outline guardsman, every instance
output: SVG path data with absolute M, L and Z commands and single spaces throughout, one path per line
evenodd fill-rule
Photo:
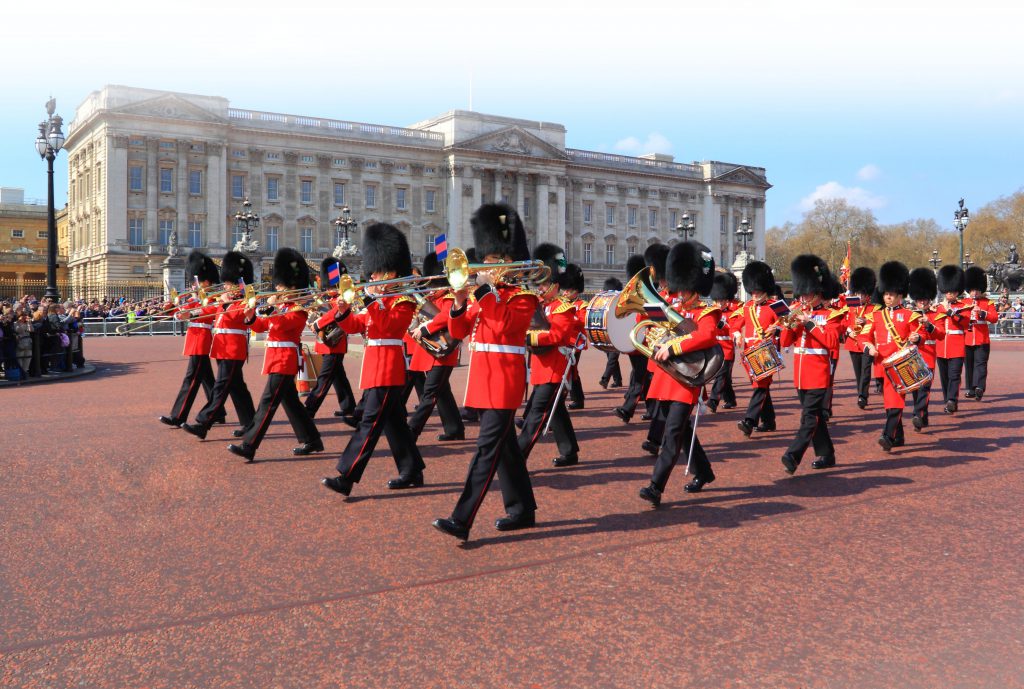
M 426 374 L 418 403 L 409 419 L 409 424 L 414 436 L 417 440 L 436 405 L 444 431 L 436 437 L 441 442 L 462 441 L 465 437 L 465 427 L 450 384 L 450 378 L 455 367 L 459 365 L 462 344 L 457 345 L 451 352 L 439 358 L 430 353 L 422 344 L 423 338 L 435 335 L 448 327 L 448 317 L 455 297 L 449 288 L 441 288 L 427 297 L 438 311 L 433 318 L 412 331 L 414 343 L 411 367 L 426 366 Z M 444 269 L 435 252 L 431 252 L 424 259 L 422 276 L 442 278 Z
M 585 277 L 582 268 L 576 264 L 568 263 L 565 268 L 564 272 L 559 278 L 559 292 L 562 298 L 572 304 L 575 308 L 575 314 L 580 323 L 581 331 L 586 327 L 586 309 L 588 302 L 582 298 L 585 287 Z M 585 397 L 578 368 L 580 350 L 577 354 L 577 363 L 573 365 L 569 385 L 569 403 L 566 408 L 573 410 L 583 409 L 585 404 Z M 585 340 L 582 349 L 587 349 L 587 344 Z
M 772 336 L 769 329 L 780 317 L 769 305 L 770 296 L 774 294 L 777 287 L 770 267 L 762 261 L 754 261 L 747 264 L 741 275 L 742 283 L 750 298 L 736 310 L 730 320 L 733 336 L 740 355 L 747 349 Z M 753 431 L 768 432 L 776 430 L 776 414 L 770 391 L 773 376 L 769 376 L 758 381 L 752 381 L 753 391 L 743 419 L 736 424 L 743 435 L 749 438 Z
M 974 306 L 961 298 L 964 288 L 964 270 L 958 266 L 946 265 L 939 269 L 937 277 L 938 292 L 945 296 L 936 309 L 948 317 L 945 323 L 946 337 L 937 344 L 936 353 L 944 404 L 944 411 L 948 414 L 955 414 L 958 409 L 958 400 L 960 384 L 966 350 L 965 332 L 970 324 L 970 313 Z
M 715 380 L 707 405 L 711 412 L 715 413 L 720 402 L 724 401 L 723 409 L 735 408 L 737 404 L 732 378 L 733 367 L 735 362 L 735 347 L 730 331 L 729 319 L 740 305 L 735 299 L 738 291 L 738 281 L 731 272 L 716 272 L 709 299 L 722 311 L 716 338 L 723 351 L 723 364 L 721 372 Z
M 969 323 L 965 335 L 965 359 L 964 378 L 967 390 L 965 396 L 980 401 L 986 389 L 990 343 L 989 325 L 998 321 L 998 315 L 995 305 L 987 298 L 988 280 L 986 272 L 981 267 L 971 266 L 966 269 L 964 276 L 965 289 L 969 295 L 972 306 Z
M 256 308 L 245 308 L 245 322 L 254 332 L 267 332 L 263 371 L 268 379 L 253 421 L 246 429 L 241 443 L 228 445 L 228 451 L 252 462 L 279 405 L 284 406 L 287 417 L 300 444 L 291 451 L 296 455 L 306 455 L 324 450 L 320 434 L 313 420 L 299 399 L 295 384 L 295 378 L 299 370 L 301 353 L 301 338 L 308 319 L 308 312 L 294 303 L 294 293 L 309 287 L 309 268 L 301 254 L 296 250 L 287 247 L 279 249 L 274 258 L 272 282 L 281 297 L 270 297 L 267 305 Z
M 711 251 L 703 245 L 692 240 L 674 245 L 666 259 L 666 285 L 669 292 L 675 296 L 679 313 L 694 323 L 695 329 L 685 335 L 679 335 L 669 340 L 654 353 L 654 360 L 665 362 L 669 357 L 715 347 L 721 313 L 717 306 L 705 306 L 701 298 L 709 295 L 713 284 L 715 264 Z M 684 491 L 689 493 L 700 492 L 705 485 L 716 480 L 710 462 L 694 432 L 690 419 L 691 410 L 699 403 L 705 389 L 681 383 L 666 374 L 658 367 L 668 383 L 659 386 L 659 406 L 666 410 L 663 436 L 660 440 L 660 449 L 649 485 L 639 490 L 640 497 L 655 506 L 659 505 L 671 473 L 681 455 L 692 466 L 694 478 L 684 486 Z M 651 387 L 658 385 L 657 378 Z M 692 457 L 688 457 L 692 448 Z
M 617 351 L 605 351 L 607 361 L 605 369 L 599 381 L 600 386 L 606 389 L 610 386 L 614 388 L 622 386 L 623 379 L 620 364 L 619 365 L 620 353 Z M 619 279 L 614 277 L 608 277 L 603 284 L 603 291 L 617 291 L 621 292 L 623 285 Z M 582 326 L 586 327 L 587 307 L 584 305 L 581 316 L 584 322 Z
M 782 456 L 781 461 L 787 473 L 794 474 L 808 447 L 813 445 L 815 457 L 811 468 L 818 469 L 836 466 L 835 450 L 829 433 L 826 415 L 828 391 L 833 385 L 832 351 L 837 351 L 846 312 L 845 308 L 834 309 L 824 301 L 833 291 L 841 289 L 823 260 L 812 254 L 796 256 L 791 265 L 794 297 L 799 298 L 800 308 L 786 327 L 781 329 L 780 347 L 793 346 L 793 379 L 801 407 L 800 425 L 793 441 Z
M 830 422 L 832 417 L 832 408 L 835 389 L 834 380 L 839 361 L 842 329 L 840 327 L 840 337 L 830 349 L 830 381 L 825 393 L 824 410 L 824 419 L 826 423 Z M 823 298 L 824 305 L 831 313 L 842 315 L 844 322 L 847 311 L 845 304 L 845 297 L 842 284 L 832 275 Z
M 927 320 L 918 313 L 904 307 L 903 302 L 909 291 L 909 271 L 905 265 L 897 261 L 890 261 L 881 266 L 878 276 L 879 289 L 883 297 L 883 306 L 875 309 L 870 315 L 869 323 L 861 337 L 865 352 L 883 362 L 892 355 L 910 345 L 916 345 L 922 338 Z M 886 414 L 886 422 L 878 443 L 885 452 L 890 452 L 892 448 L 904 445 L 905 439 L 902 417 L 905 404 L 905 395 L 897 392 L 888 375 L 883 375 L 883 397 Z
M 649 385 L 651 374 L 648 368 L 648 358 L 638 352 L 634 352 L 629 355 L 631 370 L 628 387 L 624 395 L 623 404 L 612 411 L 625 423 L 629 423 L 640 400 L 646 399 L 645 394 Z M 626 273 L 627 281 L 646 267 L 643 255 L 633 254 L 626 261 Z
M 850 278 L 850 293 L 859 303 L 852 305 L 848 299 L 845 327 L 845 348 L 849 352 L 857 389 L 857 404 L 860 409 L 865 409 L 868 404 L 873 359 L 863 354 L 863 346 L 858 336 L 867 325 L 867 314 L 873 309 L 871 298 L 876 286 L 876 274 L 870 267 L 859 267 L 852 271 Z
M 653 359 L 648 359 L 647 364 L 649 379 L 646 390 L 644 392 L 646 412 L 641 418 L 649 423 L 647 438 L 641 443 L 641 448 L 656 457 L 660 452 L 660 441 L 664 434 L 664 425 L 667 406 L 662 409 L 657 398 L 658 391 L 655 386 L 656 374 L 660 369 Z M 645 250 L 644 259 L 646 266 L 650 271 L 651 282 L 657 289 L 660 296 L 668 302 L 672 301 L 665 283 L 666 261 L 670 250 L 668 246 L 660 244 L 652 244 Z M 645 314 L 638 314 L 636 318 L 638 323 L 646 318 Z M 669 327 L 668 322 L 662 322 L 658 325 Z
M 210 357 L 217 362 L 217 374 L 210 401 L 200 410 L 193 425 L 184 423 L 182 429 L 204 440 L 214 420 L 223 415 L 226 399 L 230 396 L 241 426 L 233 432 L 235 437 L 241 437 L 254 418 L 255 410 L 252 398 L 244 379 L 243 369 L 248 357 L 249 330 L 245 323 L 245 304 L 241 299 L 244 286 L 253 284 L 253 267 L 251 261 L 240 252 L 230 251 L 223 257 L 221 268 L 221 278 L 227 289 L 219 298 L 213 330 Z
M 529 251 L 522 222 L 514 209 L 506 204 L 484 204 L 470 218 L 477 255 L 496 269 L 478 272 L 474 302 L 468 301 L 468 285 L 456 291 L 449 319 L 449 333 L 460 339 L 469 339 L 470 362 L 464 405 L 479 411 L 479 436 L 464 488 L 450 517 L 433 521 L 434 528 L 460 540 L 467 540 L 477 514 L 495 473 L 498 473 L 506 514 L 495 522 L 495 528 L 504 531 L 534 527 L 537 508 L 528 471 L 515 434 L 514 417 L 523 397 L 526 384 L 525 338 L 538 303 L 536 294 L 504 279 L 500 264 L 529 259 Z
M 319 370 L 315 386 L 306 399 L 304 403 L 311 417 L 315 418 L 319 409 L 333 386 L 340 408 L 333 415 L 340 417 L 350 416 L 354 411 L 356 404 L 353 392 L 344 367 L 344 357 L 347 352 L 347 334 L 340 327 L 335 319 L 337 312 L 336 304 L 331 306 L 313 322 L 312 329 L 317 339 L 314 348 L 315 352 L 322 355 L 322 364 Z M 335 257 L 331 256 L 321 260 L 320 275 L 320 288 L 330 297 L 337 297 L 337 291 L 330 288 L 340 280 L 341 275 L 347 274 L 347 267 Z
M 416 308 L 416 301 L 408 295 L 388 296 L 381 287 L 368 286 L 364 290 L 370 301 L 360 313 L 354 313 L 350 304 L 340 296 L 336 301 L 338 323 L 348 334 L 363 334 L 365 345 L 359 385 L 364 394 L 364 410 L 359 422 L 337 464 L 338 476 L 321 479 L 322 484 L 346 497 L 359 481 L 382 433 L 386 435 L 399 475 L 386 484 L 391 490 L 422 487 L 424 463 L 406 419 L 403 396 L 406 379 L 406 364 L 402 337 L 407 332 Z M 393 225 L 376 222 L 365 229 L 362 249 L 364 274 L 368 274 L 371 281 L 383 281 L 412 275 L 411 257 L 405 235 Z
M 160 422 L 178 428 L 187 420 L 200 386 L 204 389 L 208 402 L 212 398 L 214 379 L 210 357 L 214 318 L 219 306 L 202 304 L 194 294 L 192 300 L 181 307 L 174 317 L 188 321 L 183 353 L 188 359 L 188 366 L 179 392 L 169 415 L 159 417 Z M 196 287 L 208 288 L 220 282 L 219 271 L 215 263 L 198 249 L 193 249 L 187 257 L 186 268 Z M 220 414 L 213 419 L 215 423 L 224 423 L 224 413 L 222 408 Z
M 570 354 L 577 355 L 582 326 L 576 315 L 577 307 L 559 293 L 559 284 L 565 259 L 563 249 L 552 244 L 542 243 L 533 251 L 533 259 L 541 261 L 551 269 L 551 276 L 534 287 L 540 298 L 548 328 L 543 330 L 528 330 L 526 343 L 531 352 L 530 379 L 533 389 L 523 427 L 518 437 L 518 445 L 526 461 L 543 432 L 549 416 L 559 454 L 552 462 L 557 467 L 570 466 L 578 463 L 579 447 L 569 414 L 565 407 L 564 394 L 568 385 L 562 386 L 563 377 L 573 374 L 567 370 Z
M 918 349 L 933 375 L 936 367 L 936 344 L 945 337 L 945 327 L 946 315 L 937 311 L 932 306 L 937 293 L 937 284 L 935 272 L 930 269 L 921 267 L 911 271 L 909 279 L 909 296 L 913 303 L 914 310 L 921 314 L 928 321 L 924 324 L 925 336 L 918 344 Z M 929 382 L 913 391 L 914 410 L 912 421 L 915 431 L 920 432 L 929 425 L 929 407 L 930 393 L 933 381 Z

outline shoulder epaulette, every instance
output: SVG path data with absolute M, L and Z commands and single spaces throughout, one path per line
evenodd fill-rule
M 880 311 L 885 307 L 881 306 L 883 305 L 873 304 L 871 310 L 872 313 Z
M 848 313 L 849 309 L 844 306 L 838 309 L 831 310 L 826 320 L 832 320 L 839 317 L 844 316 Z
M 507 298 L 511 299 L 509 300 L 519 297 L 533 297 L 539 299 L 539 295 L 535 292 L 531 290 L 524 288 L 519 288 Z
M 923 317 L 922 314 L 916 311 L 912 311 L 911 316 L 909 322 L 913 323 L 917 320 L 921 319 Z
M 557 306 L 553 309 L 553 314 L 559 314 L 564 313 L 577 308 L 574 303 L 570 302 L 563 298 L 559 297 L 559 302 Z
M 946 318 L 948 318 L 948 314 L 944 312 L 935 312 L 935 314 L 936 320 L 940 320 Z
M 440 298 L 443 300 L 454 300 L 455 298 L 453 292 L 449 290 L 444 293 Z
M 392 306 L 396 306 L 404 302 L 410 302 L 416 305 L 417 303 L 415 299 L 411 296 L 407 295 L 402 295 L 397 297 L 395 301 L 393 302 Z
M 743 315 L 744 307 L 742 304 L 741 306 L 732 312 L 729 316 L 729 318 L 732 318 Z
M 715 306 L 708 306 L 703 309 L 698 318 L 702 318 L 713 313 L 722 311 L 719 307 Z

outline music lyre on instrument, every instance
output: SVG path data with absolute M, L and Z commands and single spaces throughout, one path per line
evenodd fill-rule
M 615 305 L 616 318 L 622 318 L 631 313 L 648 314 L 648 303 L 663 312 L 670 326 L 666 327 L 653 320 L 644 319 L 632 328 L 630 336 L 636 350 L 645 356 L 652 359 L 658 347 L 679 336 L 693 331 L 696 327 L 693 321 L 674 310 L 650 282 L 650 267 L 637 273 L 624 288 Z M 672 356 L 665 362 L 655 360 L 656 364 L 677 381 L 693 387 L 703 386 L 715 378 L 721 370 L 724 359 L 722 348 L 717 343 L 705 349 Z
M 452 337 L 446 326 L 437 332 L 424 335 L 418 338 L 414 338 L 416 342 L 435 358 L 442 359 L 454 352 L 459 345 L 461 341 Z M 430 301 L 420 293 L 414 293 L 418 305 L 409 329 L 410 333 L 428 323 L 439 313 L 439 309 Z

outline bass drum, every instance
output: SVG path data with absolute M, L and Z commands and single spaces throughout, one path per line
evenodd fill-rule
M 622 292 L 616 291 L 604 291 L 598 293 L 591 299 L 586 308 L 585 332 L 592 345 L 601 351 L 634 354 L 637 350 L 631 338 L 631 332 L 635 324 L 635 318 L 629 316 L 622 318 L 615 317 L 615 307 Z

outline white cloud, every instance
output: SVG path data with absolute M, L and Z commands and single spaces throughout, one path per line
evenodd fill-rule
M 672 144 L 666 137 L 659 133 L 653 132 L 647 136 L 646 140 L 641 141 L 640 139 L 631 136 L 621 140 L 615 144 L 615 150 L 631 155 L 640 155 L 650 153 L 663 153 L 667 154 L 672 152 Z
M 837 199 L 844 199 L 850 204 L 857 207 L 874 210 L 884 207 L 887 202 L 885 198 L 874 194 L 860 187 L 846 187 L 835 181 L 830 181 L 819 186 L 810 194 L 802 198 L 799 205 L 802 210 L 810 210 L 818 200 Z
M 880 176 L 881 170 L 879 167 L 873 164 L 867 164 L 858 170 L 857 174 L 857 178 L 864 181 L 868 181 L 873 180 Z

